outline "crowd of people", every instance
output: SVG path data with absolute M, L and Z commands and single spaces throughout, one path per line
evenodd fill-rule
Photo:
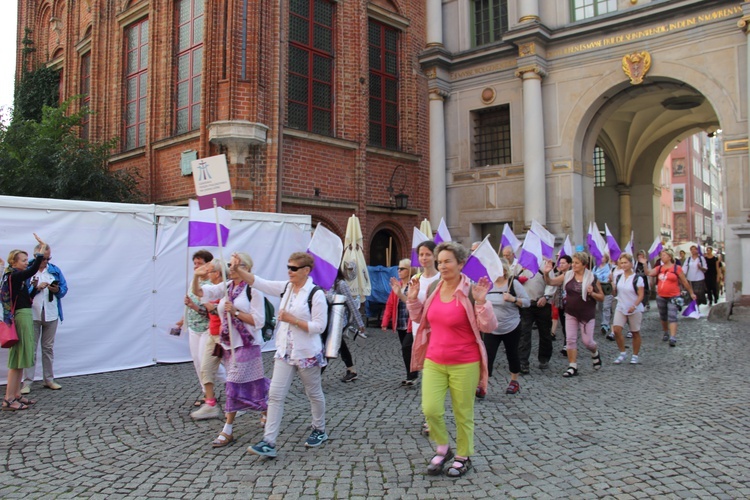
M 474 404 L 487 396 L 498 349 L 504 347 L 509 373 L 505 393 L 512 396 L 521 390 L 519 375 L 529 373 L 533 330 L 538 331 L 538 368 L 548 370 L 558 325 L 562 326 L 563 344 L 568 363 L 563 378 L 579 376 L 578 339 L 590 353 L 594 371 L 603 365 L 595 337 L 597 314 L 604 336 L 617 342 L 619 353 L 612 363 L 622 365 L 628 358 L 624 338 L 632 338 L 631 365 L 640 363 L 642 313 L 648 305 L 650 290 L 654 289 L 665 342 L 676 347 L 679 303 L 685 293 L 693 300 L 717 303 L 723 266 L 708 248 L 705 256 L 695 251 L 679 265 L 670 249 L 662 250 L 657 263 L 652 266 L 643 250 L 635 256 L 624 252 L 614 263 L 605 258 L 597 265 L 585 251 L 546 261 L 536 274 L 520 267 L 510 247 L 501 249 L 502 274 L 492 282 L 485 277 L 473 282 L 462 272 L 470 251 L 458 243 L 425 241 L 416 248 L 420 268 L 413 268 L 409 259 L 400 260 L 382 318 L 381 329 L 396 333 L 405 371 L 401 386 L 421 385 L 421 405 L 425 420 L 424 429 L 436 446 L 426 468 L 427 474 L 459 477 L 469 472 L 474 451 Z M 264 428 L 263 439 L 247 448 L 248 453 L 270 458 L 275 457 L 287 396 L 297 376 L 310 403 L 311 431 L 303 446 L 318 447 L 328 439 L 322 375 L 330 360 L 326 357 L 326 338 L 340 332 L 330 332 L 329 313 L 332 301 L 345 299 L 347 322 L 355 331 L 364 332 L 365 324 L 347 282 L 357 269 L 345 261 L 331 289 L 323 291 L 309 276 L 316 263 L 310 253 L 296 252 L 288 257 L 286 280 L 268 280 L 254 274 L 252 256 L 242 252 L 233 253 L 227 263 L 203 249 L 193 253 L 193 277 L 184 301 L 184 323 L 200 391 L 191 417 L 196 420 L 224 418 L 223 428 L 210 443 L 216 449 L 234 444 L 234 421 L 239 412 L 256 411 Z M 29 398 L 37 348 L 41 339 L 44 386 L 59 391 L 53 372 L 53 347 L 57 323 L 63 319 L 62 300 L 69 288 L 60 269 L 51 263 L 51 247 L 38 237 L 31 261 L 23 250 L 12 250 L 2 279 L 4 321 L 14 320 L 19 340 L 9 351 L 7 388 L 1 405 L 4 411 L 24 411 L 36 402 Z M 266 297 L 278 297 L 274 334 L 275 349 L 271 379 L 266 377 L 262 353 L 263 331 L 271 319 Z M 343 383 L 358 379 L 349 348 L 343 338 L 337 350 L 346 366 Z M 445 418 L 448 391 L 456 427 L 455 447 L 451 446 Z M 225 402 L 219 406 L 217 386 L 223 383 Z

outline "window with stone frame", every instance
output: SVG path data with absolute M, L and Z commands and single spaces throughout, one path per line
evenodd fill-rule
M 571 17 L 573 21 L 578 21 L 595 17 L 605 14 L 617 11 L 617 0 L 571 0 Z
M 473 0 L 473 23 L 474 33 L 473 40 L 474 46 L 480 46 L 501 40 L 503 33 L 508 32 L 508 4 L 507 0 Z
M 178 0 L 175 4 L 175 19 L 176 37 L 175 41 L 176 57 L 175 120 L 175 133 L 179 134 L 198 129 L 200 125 L 202 69 L 204 46 L 204 0 Z
M 399 95 L 399 31 L 380 22 L 370 19 L 368 29 L 369 87 L 369 144 L 373 146 L 396 150 L 399 146 L 399 107 L 398 103 Z
M 601 147 L 597 146 L 594 149 L 593 159 L 594 169 L 594 187 L 602 187 L 606 185 L 606 162 L 605 158 L 604 151 Z
M 81 111 L 88 110 L 90 103 L 91 62 L 91 54 L 90 51 L 82 55 L 80 61 L 80 78 L 79 93 L 81 96 Z M 90 132 L 89 126 L 90 120 L 90 114 L 86 114 L 82 117 L 81 124 L 81 138 L 88 140 Z
M 289 0 L 289 43 L 287 97 L 287 127 L 329 136 L 333 134 L 333 97 L 334 35 L 334 4 L 328 0 Z
M 124 121 L 124 150 L 128 151 L 145 145 L 146 129 L 147 92 L 149 33 L 149 19 L 144 19 L 126 28 L 125 33 L 125 98 Z
M 502 105 L 479 110 L 473 112 L 474 132 L 474 140 L 473 163 L 475 167 L 481 167 L 511 163 L 511 130 L 509 104 Z

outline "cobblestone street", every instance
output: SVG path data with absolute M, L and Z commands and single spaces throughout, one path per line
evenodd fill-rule
M 35 382 L 31 396 L 39 400 L 29 411 L 0 414 L 0 498 L 82 497 L 231 498 L 538 498 L 562 497 L 671 498 L 750 498 L 750 338 L 747 319 L 735 316 L 730 322 L 680 319 L 677 348 L 662 342 L 655 306 L 644 320 L 641 365 L 613 365 L 617 345 L 596 334 L 605 366 L 595 373 L 587 355 L 581 351 L 578 378 L 561 378 L 566 365 L 558 339 L 549 371 L 540 371 L 535 362 L 536 342 L 532 351 L 531 374 L 521 377 L 521 393 L 505 395 L 507 365 L 501 348 L 487 399 L 477 403 L 475 468 L 460 480 L 429 476 L 424 472 L 434 449 L 421 433 L 420 389 L 399 386 L 404 374 L 396 335 L 370 328 L 368 339 L 349 342 L 360 377 L 354 383 L 342 384 L 343 363 L 336 359 L 324 375 L 329 441 L 316 450 L 303 447 L 310 422 L 309 405 L 299 382 L 295 382 L 288 398 L 275 461 L 261 459 L 244 451 L 263 436 L 257 413 L 244 414 L 235 421 L 235 444 L 216 450 L 209 445 L 221 429 L 220 420 L 195 422 L 188 416 L 198 391 L 192 364 L 163 365 L 127 371 L 60 379 L 64 390 L 51 392 Z M 272 352 L 263 358 L 270 376 Z

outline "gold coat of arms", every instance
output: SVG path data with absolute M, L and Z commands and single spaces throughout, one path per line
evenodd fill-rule
M 630 79 L 631 84 L 636 85 L 642 83 L 645 76 L 651 66 L 651 57 L 649 53 L 645 51 L 641 52 L 637 52 L 627 55 L 622 58 L 622 68 L 625 73 Z

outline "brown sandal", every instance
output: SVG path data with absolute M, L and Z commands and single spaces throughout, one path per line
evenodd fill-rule
M 227 434 L 223 432 L 220 432 L 219 437 L 212 442 L 212 446 L 215 448 L 225 447 L 233 443 L 233 435 Z M 223 436 L 226 439 L 219 439 Z
M 27 397 L 23 396 L 19 397 L 21 398 L 16 398 L 17 401 L 27 406 L 30 406 L 36 403 L 38 401 L 29 399 Z
M 26 410 L 30 407 L 26 404 L 25 404 L 17 399 L 14 399 L 10 401 L 3 399 L 2 406 L 2 411 L 15 411 Z M 14 403 L 17 403 L 17 406 L 13 406 Z

